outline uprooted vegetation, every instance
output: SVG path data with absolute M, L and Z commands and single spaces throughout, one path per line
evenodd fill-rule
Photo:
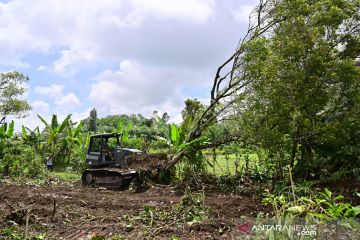
M 4 238 L 11 228 L 23 237 L 27 229 L 28 236 L 46 235 L 46 239 L 56 239 L 60 237 L 67 239 L 74 239 L 81 238 L 90 239 L 95 236 L 110 239 L 115 236 L 124 237 L 124 239 L 169 239 L 176 236 L 180 239 L 185 239 L 193 237 L 200 239 L 212 236 L 220 237 L 226 233 L 234 230 L 234 220 L 241 214 L 255 217 L 259 210 L 265 211 L 270 208 L 261 207 L 260 199 L 254 198 L 250 192 L 247 196 L 233 196 L 222 194 L 213 194 L 202 191 L 198 192 L 187 190 L 184 196 L 170 186 L 154 186 L 144 192 L 120 191 L 92 188 L 86 188 L 62 185 L 57 187 L 53 186 L 25 186 L 5 185 L 1 184 L 1 196 L 7 202 L 0 202 L 0 208 L 1 216 L 0 225 L 4 230 L 1 234 Z M 15 218 L 15 213 L 22 213 L 20 218 Z M 9 209 L 9 204 L 14 206 L 13 210 Z M 27 215 L 30 220 L 26 223 Z
M 138 215 L 133 217 L 125 216 L 124 217 L 128 223 L 127 228 L 133 228 L 133 225 L 138 225 L 143 226 L 144 230 L 143 229 L 144 236 L 156 237 L 157 235 L 161 235 L 161 233 L 183 228 L 185 226 L 192 226 L 200 223 L 202 224 L 212 218 L 212 209 L 205 205 L 205 198 L 204 193 L 192 193 L 190 189 L 188 189 L 183 197 L 182 195 L 180 202 L 164 209 L 159 208 L 151 202 L 144 205 L 142 210 Z
M 282 189 L 262 190 L 270 189 L 272 185 L 259 185 L 255 182 L 240 182 L 240 187 L 236 189 L 232 188 L 233 182 L 229 180 L 225 181 L 219 177 L 212 176 L 213 181 L 209 181 L 210 175 L 204 175 L 202 180 L 196 175 L 196 180 L 189 177 L 185 178 L 172 186 L 147 183 L 147 190 L 138 192 L 134 190 L 121 191 L 83 187 L 78 183 L 64 180 L 52 179 L 52 182 L 34 183 L 15 185 L 8 182 L 0 185 L 1 190 L 0 217 L 1 237 L 5 239 L 22 239 L 26 236 L 36 239 L 57 239 L 61 237 L 65 239 L 205 239 L 241 238 L 247 236 L 237 228 L 245 222 L 261 224 L 265 223 L 282 224 L 289 226 L 302 219 L 307 219 L 305 224 L 318 226 L 319 222 L 326 222 L 329 226 L 338 225 L 340 232 L 356 236 L 357 223 L 355 219 L 360 213 L 359 209 L 360 199 L 356 194 L 360 187 L 359 183 L 350 191 L 339 192 L 339 188 L 321 189 L 320 183 L 316 183 L 312 186 L 303 184 L 294 186 L 289 185 Z M 291 233 L 285 230 L 281 232 L 267 230 L 266 235 L 269 239 L 281 239 Z M 264 232 L 252 232 L 264 236 Z M 325 229 L 318 229 L 318 234 Z M 198 185 L 189 184 L 195 181 Z M 190 187 L 179 187 L 188 184 Z

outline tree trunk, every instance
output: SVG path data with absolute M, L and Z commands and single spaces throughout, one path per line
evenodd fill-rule
M 290 165 L 290 166 L 292 170 L 294 165 L 296 154 L 297 142 L 295 141 L 293 141 L 291 154 Z
M 215 169 L 216 159 L 217 155 L 216 154 L 216 148 L 211 149 L 213 150 L 213 172 L 214 176 L 216 173 Z

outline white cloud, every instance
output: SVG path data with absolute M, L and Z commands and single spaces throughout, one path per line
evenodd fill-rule
M 43 65 L 39 66 L 38 66 L 36 70 L 39 71 L 44 71 L 48 69 L 48 67 Z
M 80 122 L 80 120 L 82 120 L 88 117 L 89 117 L 89 116 L 91 109 L 92 108 L 87 108 L 87 109 L 81 112 L 72 112 L 72 114 L 71 118 L 73 122 Z
M 215 5 L 214 0 L 171 0 L 173 1 L 165 0 L 132 0 L 131 2 L 135 9 L 135 13 L 145 16 L 148 14 L 162 19 L 178 19 L 196 23 L 199 24 L 205 23 L 214 12 Z
M 34 92 L 38 94 L 44 95 L 49 98 L 54 100 L 55 105 L 60 108 L 62 113 L 63 112 L 73 110 L 77 107 L 81 105 L 79 98 L 74 94 L 76 93 L 69 93 L 65 94 L 64 91 L 64 86 L 62 85 L 53 84 L 49 86 L 37 86 L 34 88 Z
M 61 97 L 55 101 L 55 104 L 59 107 L 63 109 L 67 109 L 68 110 L 76 108 L 76 107 L 81 105 L 80 102 L 80 101 L 77 96 L 73 93 L 70 93 L 66 95 Z
M 79 72 L 71 84 L 73 93 L 67 93 L 61 81 L 63 76 L 57 76 L 51 81 L 59 83 L 48 86 L 39 86 L 34 88 L 31 94 L 40 94 L 47 99 L 51 113 L 65 114 L 65 105 L 75 106 L 81 103 L 76 95 L 81 96 L 87 89 L 79 87 L 91 85 L 89 99 L 103 114 L 120 113 L 136 113 L 151 114 L 153 110 L 166 111 L 173 117 L 178 119 L 185 97 L 206 96 L 206 85 L 210 84 L 217 66 L 233 52 L 239 37 L 238 23 L 229 17 L 229 11 L 236 6 L 246 4 L 250 1 L 217 1 L 215 6 L 215 0 L 64 0 L 14 0 L 6 4 L 0 2 L 0 65 L 26 67 L 25 59 L 40 72 L 33 75 L 43 78 L 51 77 L 52 71 L 64 75 Z M 92 83 L 87 82 L 94 72 L 101 72 Z M 31 84 L 39 84 L 38 80 L 31 76 Z M 84 108 L 88 106 L 85 99 L 80 105 Z M 118 68 L 112 67 L 114 63 L 121 63 Z
M 36 103 L 36 102 L 40 102 L 42 101 L 36 101 L 32 103 L 33 109 L 30 113 L 26 118 L 16 119 L 14 119 L 15 123 L 15 129 L 16 133 L 21 131 L 21 126 L 23 125 L 30 128 L 31 129 L 33 129 L 39 126 L 41 130 L 42 129 L 44 128 L 44 125 L 37 116 L 38 114 L 44 118 L 47 122 L 51 121 L 52 114 L 57 114 L 58 120 L 60 122 L 65 119 L 68 113 L 63 112 L 50 112 L 46 110 L 46 111 L 42 112 L 36 111 L 34 106 L 33 104 L 38 105 L 36 104 L 42 105 L 42 103 L 46 105 L 47 104 L 43 102 L 41 103 Z M 72 112 L 71 120 L 74 122 L 78 122 L 83 119 L 84 119 L 89 116 L 90 109 L 86 109 L 85 111 L 79 112 Z
M 149 117 L 155 109 L 161 112 L 168 112 L 172 117 L 180 112 L 183 107 L 183 102 L 188 96 L 183 90 L 184 87 L 190 87 L 193 85 L 201 85 L 206 78 L 200 73 L 177 69 L 177 73 L 171 68 L 159 68 L 142 65 L 135 61 L 131 60 L 125 60 L 121 62 L 117 71 L 107 70 L 96 76 L 96 81 L 91 87 L 89 98 L 100 114 L 124 114 L 141 113 Z
M 172 122 L 176 124 L 178 124 L 182 123 L 183 119 L 182 120 L 182 115 L 180 112 L 178 115 L 177 113 L 174 117 L 170 118 L 170 122 Z
M 55 99 L 59 98 L 63 95 L 63 91 L 64 87 L 65 86 L 61 85 L 54 84 L 46 87 L 42 86 L 37 86 L 34 88 L 34 92 L 40 94 L 45 95 L 50 98 L 55 98 Z
M 89 50 L 79 49 L 72 49 L 68 50 L 63 50 L 61 53 L 61 57 L 53 63 L 53 68 L 55 72 L 63 74 L 65 73 L 67 74 L 71 74 L 76 72 L 76 67 L 80 65 L 80 66 L 85 62 L 89 62 L 93 61 L 97 58 L 96 57 L 93 52 Z
M 23 61 L 23 56 L 30 52 L 40 52 L 47 53 L 61 50 L 59 59 L 53 63 L 52 68 L 59 73 L 76 72 L 72 65 L 82 64 L 104 58 L 104 54 L 115 49 L 117 45 L 122 44 L 117 40 L 123 38 L 121 29 L 138 28 L 147 23 L 150 18 L 165 20 L 173 19 L 192 24 L 203 24 L 214 14 L 214 0 L 150 0 L 105 0 L 101 1 L 95 0 L 35 0 L 31 1 L 25 0 L 14 0 L 7 3 L 0 3 L 0 53 L 0 65 L 27 67 L 27 63 Z
M 249 16 L 253 10 L 255 8 L 256 4 L 251 4 L 253 5 L 244 5 L 240 6 L 237 10 L 232 10 L 231 13 L 232 17 L 237 21 L 243 23 L 248 23 L 249 21 Z
M 32 108 L 32 112 L 37 113 L 35 114 L 40 114 L 47 113 L 49 109 L 49 104 L 45 102 L 38 100 L 31 103 Z

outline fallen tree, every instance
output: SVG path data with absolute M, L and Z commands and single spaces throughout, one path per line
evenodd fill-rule
M 286 19 L 286 16 L 282 16 L 276 13 L 277 0 L 260 0 L 259 4 L 252 12 L 249 17 L 249 24 L 247 32 L 244 37 L 240 40 L 236 51 L 223 63 L 218 67 L 212 84 L 212 88 L 210 94 L 210 103 L 202 113 L 200 117 L 195 120 L 196 121 L 186 138 L 185 142 L 190 144 L 201 137 L 203 132 L 210 126 L 217 122 L 225 120 L 239 96 L 245 93 L 245 88 L 251 83 L 253 78 L 249 77 L 244 69 L 246 62 L 246 54 L 249 44 L 257 38 L 271 35 L 274 27 L 278 24 Z M 166 170 L 172 167 L 187 153 L 187 146 L 177 151 L 167 165 Z M 197 150 L 215 147 L 224 144 L 223 142 L 200 145 Z M 238 139 L 238 136 L 230 136 L 225 143 L 229 143 Z

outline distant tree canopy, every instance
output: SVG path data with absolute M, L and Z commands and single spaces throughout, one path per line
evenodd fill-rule
M 96 124 L 92 128 L 94 133 L 110 133 L 116 131 L 117 127 L 118 129 L 119 120 L 125 128 L 127 126 L 130 124 L 132 127 L 131 131 L 135 134 L 141 135 L 141 134 L 157 136 L 161 136 L 166 137 L 168 130 L 168 125 L 166 122 L 168 119 L 168 115 L 165 115 L 165 117 L 147 118 L 140 114 L 134 115 L 136 114 L 128 115 L 124 114 L 120 115 L 111 115 L 104 117 L 100 118 L 96 118 L 96 121 L 92 121 L 94 118 L 94 108 L 91 113 L 89 118 L 83 120 L 84 122 L 84 126 L 87 126 L 87 129 L 90 129 L 91 124 Z
M 170 117 L 168 113 L 166 112 L 164 112 L 161 118 L 163 122 L 167 123 L 169 121 Z
M 194 116 L 200 111 L 204 109 L 205 107 L 199 100 L 195 99 L 188 99 L 186 100 L 185 101 L 185 107 L 183 111 L 182 109 L 182 118 L 185 119 L 191 117 L 189 116 Z
M 24 117 L 29 110 L 31 110 L 31 106 L 27 102 L 27 101 L 20 98 L 25 94 L 26 90 L 24 84 L 29 80 L 28 76 L 18 72 L 14 71 L 15 72 L 1 73 L 0 76 L 0 116 L 5 117 L 10 115 L 18 117 Z

